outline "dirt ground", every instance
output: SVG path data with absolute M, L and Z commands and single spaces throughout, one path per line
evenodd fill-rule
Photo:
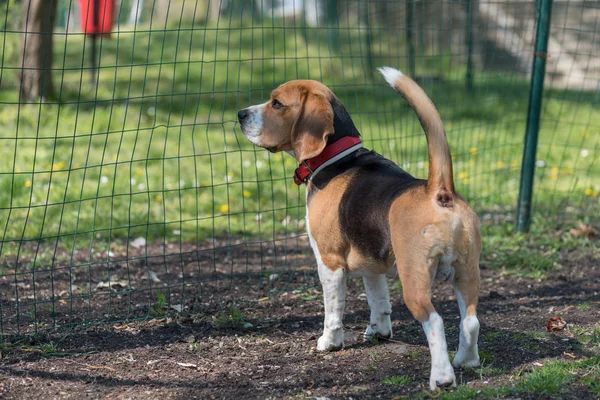
M 295 272 L 295 279 L 288 279 L 284 288 L 268 298 L 264 283 L 237 285 L 234 279 L 225 288 L 231 295 L 221 302 L 195 298 L 191 295 L 181 296 L 184 311 L 176 317 L 166 317 L 144 321 L 95 326 L 21 340 L 3 348 L 0 364 L 0 398 L 13 399 L 38 398 L 176 399 L 353 398 L 427 397 L 430 358 L 424 334 L 403 305 L 400 287 L 392 284 L 394 338 L 390 341 L 366 342 L 361 337 L 370 317 L 361 280 L 350 279 L 345 319 L 346 347 L 339 353 L 319 353 L 314 347 L 322 329 L 323 309 L 315 271 Z M 589 329 L 600 321 L 600 264 L 590 255 L 581 256 L 575 251 L 565 257 L 563 265 L 548 274 L 546 279 L 529 279 L 482 266 L 482 284 L 479 311 L 481 330 L 479 346 L 484 368 L 456 370 L 458 382 L 478 388 L 511 383 L 521 372 L 537 368 L 548 359 L 575 360 L 590 356 L 593 351 L 579 340 L 578 329 Z M 435 288 L 434 304 L 444 319 L 449 349 L 457 349 L 459 313 L 451 288 L 445 285 Z M 549 333 L 545 327 L 547 319 L 560 314 L 568 324 L 565 330 Z M 571 398 L 586 399 L 595 397 L 584 389 L 575 387 L 570 394 Z M 385 378 L 403 376 L 401 385 L 386 384 Z M 246 301 L 236 301 L 235 291 L 242 291 Z M 270 261 L 250 259 L 249 264 Z M 212 289 L 207 286 L 203 288 L 205 294 Z

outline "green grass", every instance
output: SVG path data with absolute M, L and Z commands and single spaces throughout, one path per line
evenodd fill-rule
M 564 396 L 571 397 L 575 391 L 583 391 L 595 394 L 600 394 L 600 356 L 593 356 L 581 361 L 572 362 L 562 361 L 546 361 L 542 367 L 536 367 L 532 370 L 522 375 L 516 383 L 480 388 L 475 388 L 465 385 L 459 385 L 457 389 L 451 392 L 443 392 L 439 398 L 444 400 L 465 399 L 486 399 L 524 396 L 528 398 L 536 398 L 559 397 Z M 426 399 L 427 394 L 422 397 Z
M 600 260 L 600 243 L 595 238 L 583 237 L 576 237 L 569 232 L 571 228 L 576 227 L 575 223 L 569 222 L 558 226 L 554 221 L 537 216 L 534 220 L 531 230 L 528 234 L 513 234 L 513 225 L 507 223 L 489 226 L 482 237 L 484 249 L 481 262 L 487 266 L 498 269 L 504 269 L 509 273 L 514 273 L 533 278 L 544 279 L 546 273 L 553 269 L 561 267 L 562 257 L 569 257 L 570 262 L 576 261 L 576 257 L 590 257 L 595 260 Z M 578 248 L 578 253 L 564 253 Z M 589 304 L 578 305 L 579 309 L 589 306 Z
M 99 83 L 96 88 L 89 85 L 88 55 L 83 53 L 85 39 L 82 35 L 55 36 L 54 82 L 57 95 L 54 102 L 16 106 L 19 34 L 0 32 L 0 41 L 6 40 L 0 100 L 0 147 L 6 156 L 0 159 L 0 228 L 3 242 L 52 238 L 65 248 L 102 247 L 114 240 L 143 236 L 152 239 L 197 241 L 230 235 L 267 239 L 282 233 L 304 230 L 304 190 L 290 182 L 296 162 L 288 156 L 255 149 L 242 137 L 236 122 L 236 110 L 264 100 L 272 88 L 292 78 L 315 78 L 327 83 L 346 105 L 365 139 L 366 146 L 382 153 L 419 178 L 427 175 L 426 140 L 411 109 L 374 73 L 365 67 L 364 30 L 344 28 L 339 49 L 331 50 L 326 32 L 305 28 L 281 29 L 279 21 L 258 27 L 246 21 L 224 21 L 218 29 L 187 25 L 167 31 L 142 29 L 137 32 L 120 32 L 101 42 Z M 469 96 L 464 89 L 464 68 L 445 57 L 429 54 L 419 63 L 420 74 L 438 77 L 422 83 L 442 113 L 452 151 L 456 186 L 482 216 L 485 229 L 495 229 L 494 215 L 511 216 L 517 193 L 528 88 L 526 77 L 498 72 L 477 72 L 475 91 Z M 539 157 L 545 166 L 537 168 L 536 206 L 575 218 L 583 218 L 598 205 L 600 163 L 594 162 L 600 136 L 593 134 L 600 124 L 600 112 L 591 93 L 549 91 L 544 101 L 545 114 L 553 117 L 541 121 Z M 378 30 L 371 35 L 374 65 L 390 64 L 402 68 L 406 66 L 402 40 Z M 549 250 L 527 260 L 506 253 L 505 264 L 521 264 L 527 261 L 538 271 L 551 268 L 553 253 Z M 3 246 L 1 257 L 17 251 L 13 246 Z M 581 157 L 583 147 L 590 155 Z M 510 240 L 517 247 L 519 238 Z
M 215 328 L 220 329 L 224 329 L 228 328 L 233 329 L 244 329 L 251 328 L 252 324 L 245 321 L 247 317 L 242 311 L 232 306 L 230 306 L 228 310 L 214 317 L 212 323 Z
M 408 385 L 411 381 L 410 377 L 406 376 L 390 376 L 392 377 L 383 378 L 381 381 L 382 384 L 398 386 L 401 386 Z

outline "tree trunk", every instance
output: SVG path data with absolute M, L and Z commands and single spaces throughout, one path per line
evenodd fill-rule
M 23 0 L 23 7 L 22 34 L 20 63 L 22 70 L 20 76 L 20 88 L 22 101 L 29 102 L 38 100 L 43 101 L 52 97 L 53 91 L 51 66 L 53 57 L 52 34 L 56 17 L 58 0 Z

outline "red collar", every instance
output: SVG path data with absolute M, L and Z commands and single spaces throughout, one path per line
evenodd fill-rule
M 303 161 L 295 171 L 294 177 L 294 181 L 297 185 L 306 184 L 313 174 L 315 174 L 320 167 L 325 167 L 325 164 L 329 165 L 363 146 L 360 137 L 345 136 L 337 141 L 325 147 L 321 154 L 313 158 Z

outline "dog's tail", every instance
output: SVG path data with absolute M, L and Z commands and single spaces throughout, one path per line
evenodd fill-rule
M 410 78 L 403 75 L 399 70 L 389 67 L 380 67 L 379 71 L 390 85 L 406 99 L 417 115 L 424 130 L 428 142 L 429 164 L 429 172 L 427 186 L 428 193 L 435 197 L 438 204 L 443 207 L 453 207 L 455 191 L 453 179 L 452 162 L 446 137 L 441 118 L 436 108 L 422 88 Z

